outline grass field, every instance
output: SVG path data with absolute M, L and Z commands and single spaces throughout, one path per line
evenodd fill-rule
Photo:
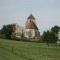
M 29 42 L 15 41 L 10 40 L 0 39 L 0 60 L 60 60 L 60 44 L 49 44 L 49 46 L 47 46 L 47 45 L 43 43 Z

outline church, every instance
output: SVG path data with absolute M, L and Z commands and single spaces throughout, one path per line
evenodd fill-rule
M 12 33 L 12 39 L 13 37 L 17 38 L 21 38 L 25 37 L 26 38 L 36 38 L 40 37 L 40 33 L 36 23 L 36 21 L 35 17 L 31 14 L 27 19 L 25 26 L 25 29 L 23 29 L 20 25 L 16 23 L 14 24 L 15 26 L 15 32 Z M 22 36 L 23 36 L 23 37 L 22 37 Z
M 37 26 L 35 17 L 31 14 L 27 19 L 25 26 L 24 35 L 24 37 L 29 38 L 37 38 L 41 35 L 40 34 L 39 30 Z

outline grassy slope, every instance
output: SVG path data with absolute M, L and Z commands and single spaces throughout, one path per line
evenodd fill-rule
M 45 44 L 41 43 L 27 42 L 16 41 L 6 40 L 0 39 L 0 60 L 60 60 L 60 45 L 58 44 L 51 44 L 48 46 Z

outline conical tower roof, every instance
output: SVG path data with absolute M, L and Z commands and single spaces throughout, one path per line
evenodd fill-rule
M 34 22 L 32 21 L 31 20 L 28 26 L 26 26 L 26 29 L 38 29 Z
M 35 19 L 33 15 L 32 14 L 26 19 Z

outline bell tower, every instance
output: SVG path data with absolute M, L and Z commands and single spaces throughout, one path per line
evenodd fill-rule
M 31 13 L 30 15 L 27 19 L 26 23 L 25 28 L 29 25 L 30 21 L 33 21 L 35 24 L 36 26 L 36 21 L 33 15 Z

